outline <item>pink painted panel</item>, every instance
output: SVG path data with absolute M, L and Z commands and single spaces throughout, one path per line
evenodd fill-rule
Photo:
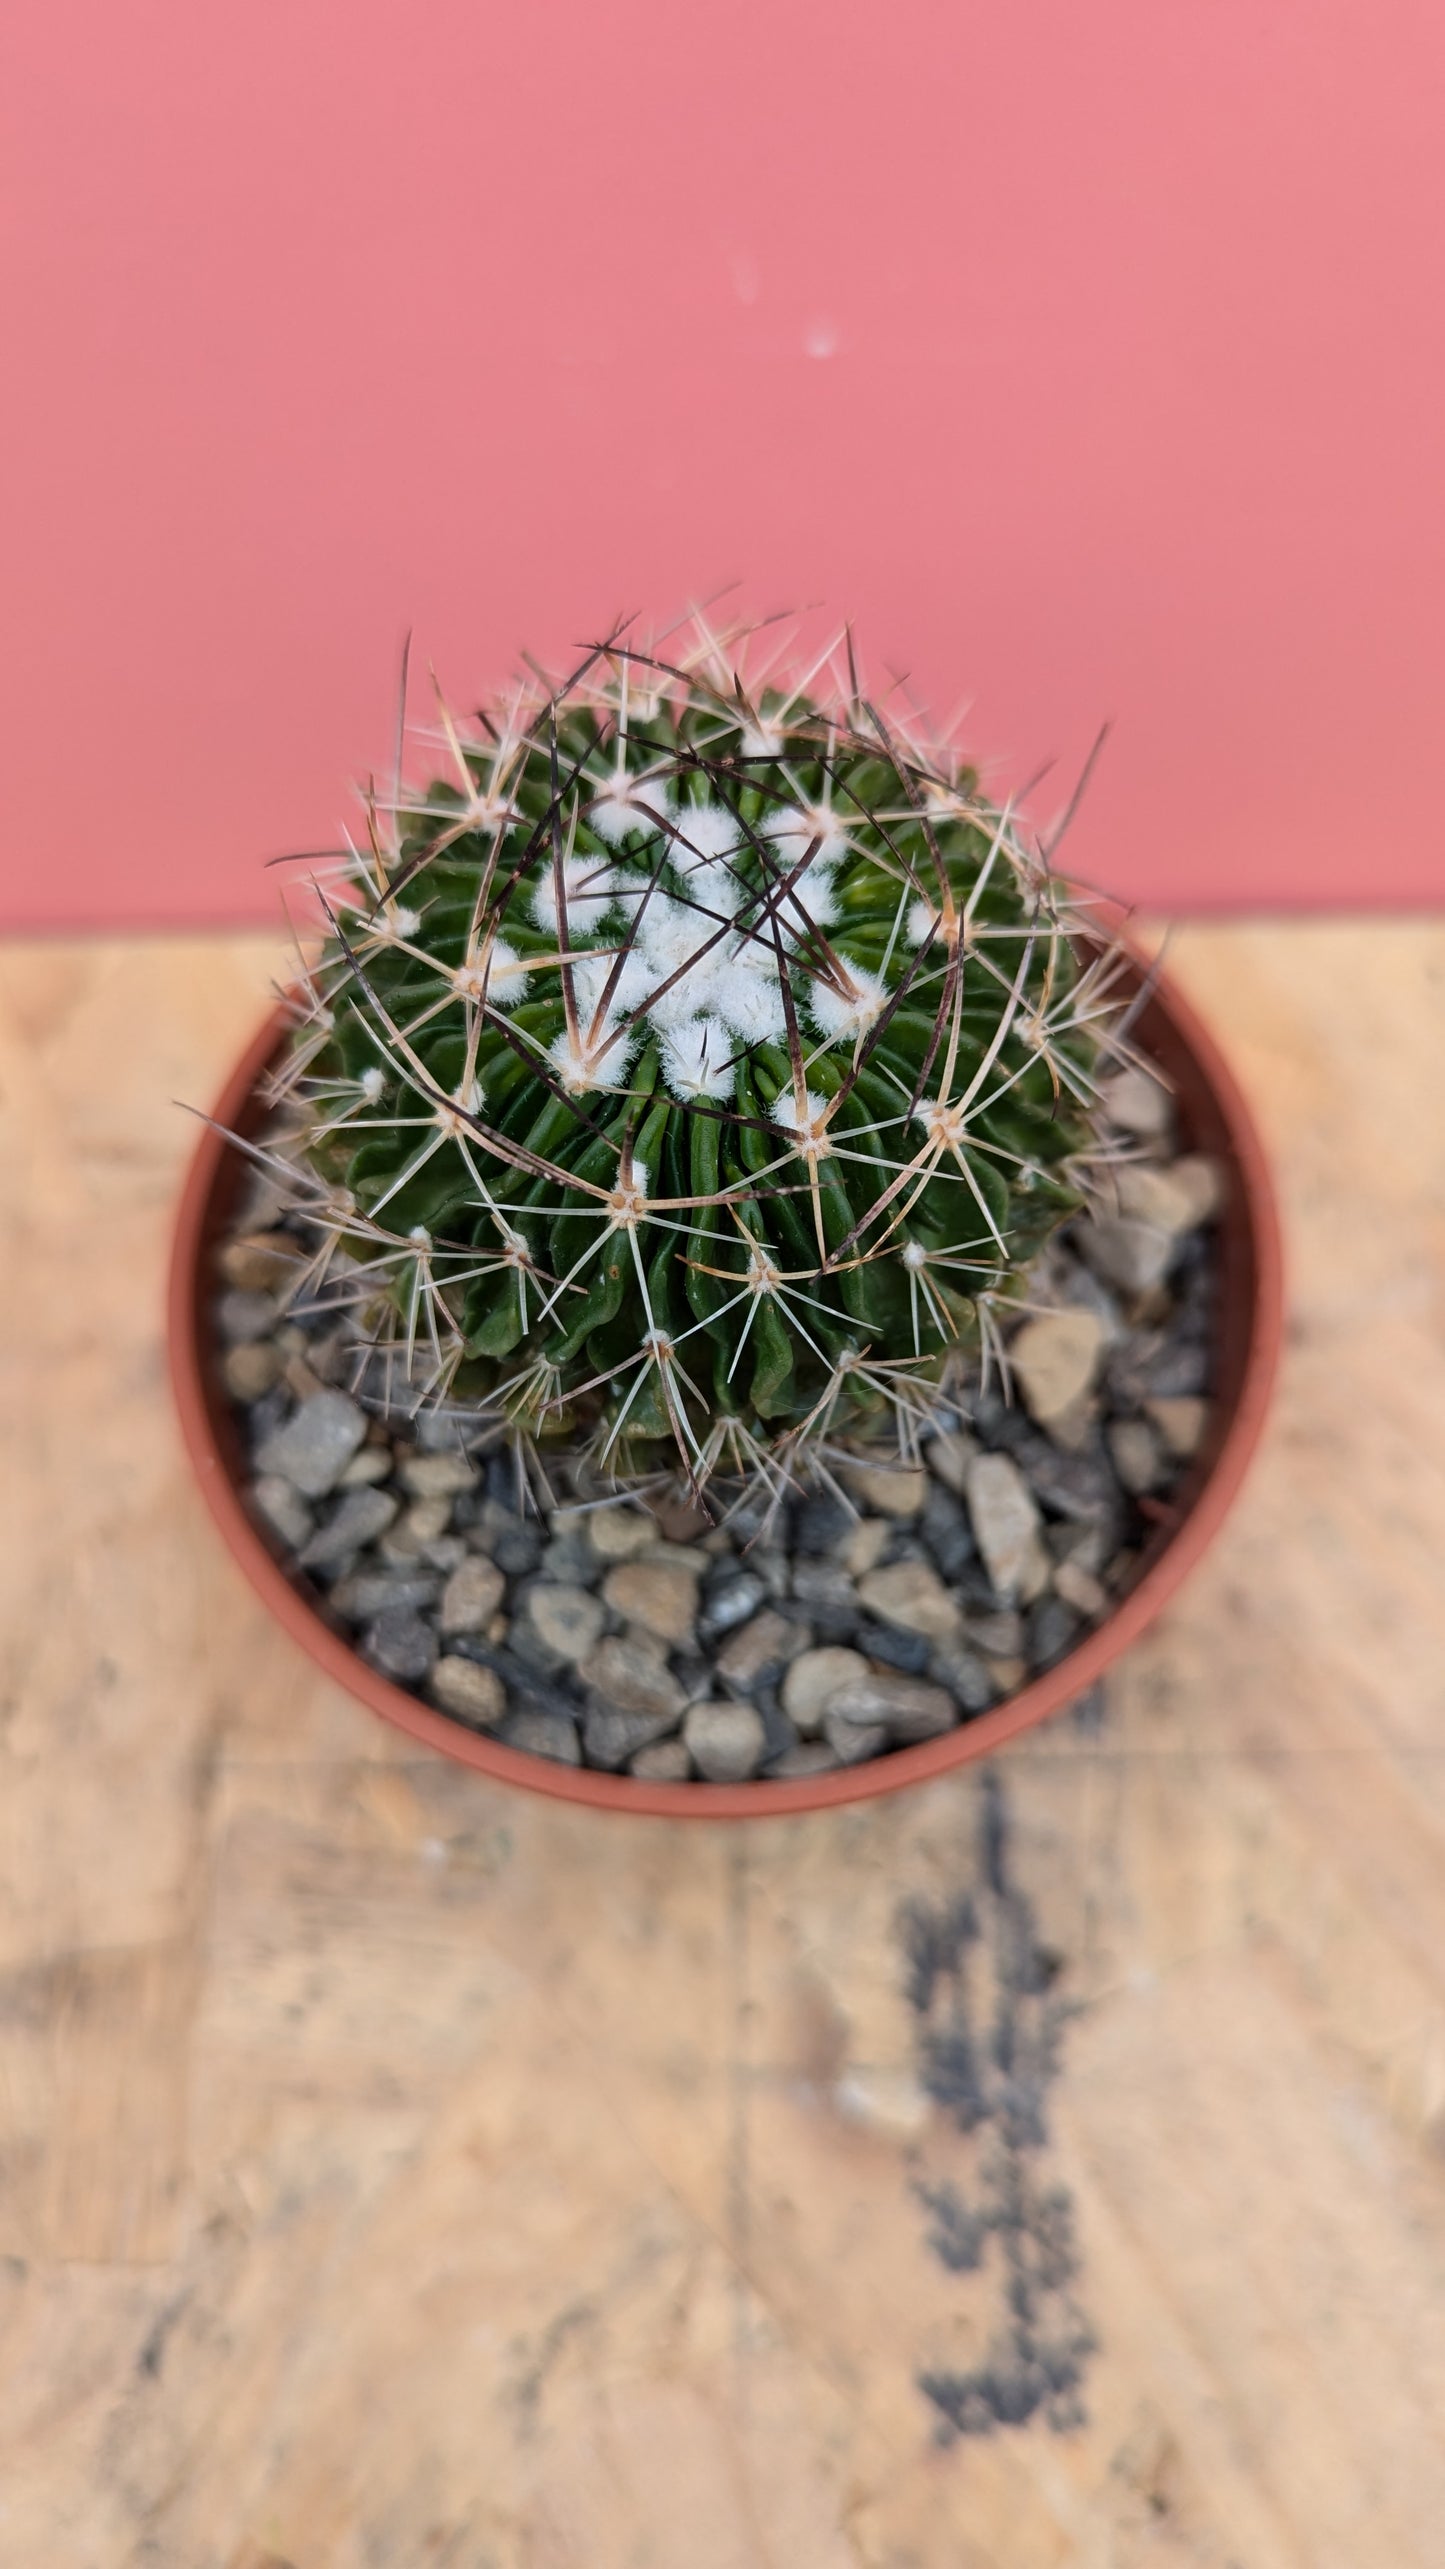
M 1445 677 L 1445 13 L 1435 0 L 890 0 L 529 0 L 253 0 L 247 9 L 55 0 L 13 15 L 0 87 L 4 413 L 3 917 L 12 922 L 226 919 L 268 912 L 262 856 L 330 831 L 349 775 L 384 757 L 397 652 L 406 625 L 463 703 L 505 675 L 520 645 L 557 655 L 624 606 L 661 612 L 735 577 L 753 605 L 824 599 L 940 708 L 968 698 L 971 735 L 1007 780 L 1057 752 L 1063 778 L 1107 715 L 1116 728 L 1074 843 L 1080 864 L 1124 892 L 1177 906 L 1436 899 L 1445 889 L 1436 756 Z

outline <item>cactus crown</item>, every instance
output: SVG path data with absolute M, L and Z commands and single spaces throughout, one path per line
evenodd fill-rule
M 852 657 L 792 682 L 747 674 L 745 653 L 700 627 L 668 658 L 609 639 L 563 685 L 521 691 L 467 733 L 440 708 L 448 771 L 419 794 L 369 795 L 367 843 L 338 860 L 293 1047 L 275 1083 L 325 1271 L 362 1320 L 367 1363 L 383 1349 L 415 1400 L 483 1410 L 538 1443 L 569 1436 L 618 1480 L 680 1468 L 695 1491 L 716 1472 L 785 1481 L 835 1439 L 891 1419 L 909 1436 L 960 1362 L 997 1337 L 992 1316 L 1057 1220 L 1072 1207 L 1112 969 L 1106 954 L 1080 961 L 1076 917 L 1037 846 L 981 794 L 977 777 L 884 716 L 861 692 Z

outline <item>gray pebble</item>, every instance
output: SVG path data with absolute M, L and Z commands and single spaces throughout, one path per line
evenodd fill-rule
M 601 1566 L 585 1536 L 572 1530 L 560 1536 L 555 1535 L 542 1548 L 537 1566 L 539 1575 L 544 1580 L 576 1589 L 589 1589 L 597 1580 Z
M 279 1474 L 310 1499 L 328 1495 L 366 1436 L 366 1418 L 357 1404 L 346 1395 L 328 1387 L 305 1399 L 288 1421 L 263 1440 L 256 1459 L 265 1474 Z
M 928 1475 L 921 1467 L 908 1465 L 895 1458 L 887 1461 L 869 1459 L 843 1465 L 842 1474 L 853 1496 L 872 1514 L 900 1520 L 916 1517 L 927 1497 Z
M 1035 1668 L 1046 1669 L 1057 1663 L 1074 1643 L 1083 1621 L 1077 1612 L 1058 1596 L 1044 1596 L 1029 1610 L 1026 1629 L 1027 1656 Z
M 859 1583 L 859 1598 L 869 1615 L 895 1633 L 924 1638 L 929 1644 L 960 1638 L 961 1622 L 960 1609 L 929 1560 L 906 1558 L 868 1573 Z
M 1077 1239 L 1082 1254 L 1099 1278 L 1130 1296 L 1141 1296 L 1163 1281 L 1176 1250 L 1173 1235 L 1153 1223 L 1124 1216 L 1111 1216 L 1078 1224 Z
M 967 1502 L 973 1534 L 999 1597 L 1012 1602 L 1033 1578 L 1035 1558 L 1040 1553 L 1038 1505 L 1016 1461 L 1000 1451 L 977 1456 L 968 1467 Z
M 644 1637 L 618 1636 L 604 1639 L 592 1654 L 586 1672 L 591 1685 L 616 1709 L 670 1717 L 674 1722 L 682 1713 L 686 1699 L 682 1686 L 669 1667 L 660 1645 Z
M 455 1653 L 491 1670 L 501 1679 L 510 1699 L 521 1709 L 538 1710 L 573 1722 L 579 1717 L 582 1708 L 568 1672 L 556 1677 L 526 1660 L 505 1645 L 497 1645 L 479 1635 L 459 1635 L 454 1642 Z
M 1052 1514 L 1078 1523 L 1103 1518 L 1117 1510 L 1119 1491 L 1118 1479 L 1103 1447 L 1097 1446 L 1075 1454 L 1053 1453 L 1030 1473 L 1034 1490 L 1043 1507 Z
M 673 1650 L 670 1655 L 671 1665 L 687 1701 L 703 1700 L 713 1692 L 714 1663 L 712 1657 L 699 1650 Z
M 811 1736 L 819 1731 L 829 1707 L 845 1687 L 866 1681 L 869 1674 L 868 1662 L 857 1652 L 848 1648 L 829 1647 L 802 1653 L 788 1669 L 782 1688 L 782 1705 L 800 1733 Z
M 842 1762 L 835 1748 L 826 1739 L 802 1740 L 768 1763 L 765 1772 L 769 1778 L 780 1780 L 801 1779 L 837 1769 Z
M 824 1733 L 836 1747 L 835 1724 L 882 1724 L 895 1744 L 911 1744 L 946 1732 L 957 1724 L 957 1710 L 948 1692 L 940 1686 L 920 1683 L 888 1671 L 870 1671 L 864 1679 L 851 1681 L 834 1698 L 824 1722 Z
M 846 1539 L 856 1521 L 855 1515 L 838 1499 L 825 1492 L 817 1492 L 806 1499 L 797 1512 L 795 1536 L 795 1553 L 802 1556 L 826 1555 Z
M 253 1507 L 281 1542 L 298 1553 L 312 1533 L 312 1514 L 291 1481 L 274 1473 L 264 1473 L 251 1483 L 249 1493 Z
M 749 1619 L 762 1603 L 767 1592 L 762 1579 L 752 1572 L 737 1573 L 729 1570 L 707 1593 L 698 1621 L 699 1632 L 706 1640 L 718 1639 Z
M 222 1372 L 228 1398 L 249 1406 L 258 1403 L 276 1384 L 282 1370 L 282 1358 L 279 1350 L 269 1340 L 254 1343 L 232 1345 L 226 1349 L 222 1364 Z
M 478 1477 L 475 1468 L 466 1457 L 454 1452 L 423 1452 L 404 1457 L 398 1465 L 398 1476 L 404 1487 L 412 1496 L 425 1499 L 454 1498 L 464 1491 L 470 1491 Z
M 305 1360 L 313 1374 L 323 1383 L 340 1384 L 349 1374 L 355 1345 L 344 1330 L 333 1330 L 328 1335 L 311 1338 L 306 1347 Z
M 1022 1654 L 1025 1644 L 1025 1629 L 1022 1616 L 1014 1609 L 1001 1609 L 993 1612 L 969 1614 L 966 1638 L 978 1649 L 992 1657 L 1009 1658 Z
M 402 1606 L 388 1605 L 365 1631 L 363 1646 L 366 1657 L 385 1674 L 402 1682 L 416 1682 L 427 1676 L 438 1653 L 436 1634 L 418 1613 Z
M 1210 1351 L 1207 1343 L 1192 1344 L 1175 1342 L 1164 1346 L 1142 1369 L 1142 1390 L 1145 1397 L 1173 1398 L 1197 1396 L 1207 1393 L 1210 1381 Z
M 819 1606 L 837 1612 L 857 1613 L 858 1595 L 853 1579 L 836 1561 L 820 1559 L 799 1559 L 794 1562 L 792 1590 L 795 1600 L 806 1605 L 811 1617 Z
M 576 1664 L 584 1660 L 602 1635 L 606 1614 L 601 1602 L 584 1588 L 541 1580 L 526 1593 L 525 1610 L 533 1637 L 557 1664 Z
M 869 1658 L 885 1662 L 888 1666 L 910 1674 L 917 1674 L 926 1668 L 933 1644 L 926 1634 L 905 1631 L 876 1622 L 859 1620 L 853 1639 L 856 1648 Z
M 1111 1120 L 1124 1131 L 1152 1141 L 1162 1140 L 1171 1132 L 1173 1112 L 1170 1092 L 1143 1067 L 1130 1066 L 1108 1078 L 1102 1085 L 1101 1100 Z
M 612 1772 L 621 1769 L 640 1751 L 660 1740 L 676 1723 L 676 1714 L 651 1714 L 623 1711 L 594 1696 L 584 1724 L 583 1742 L 587 1763 Z
M 809 1617 L 814 1637 L 819 1643 L 833 1645 L 849 1645 L 854 1640 L 861 1618 L 855 1602 L 844 1603 L 814 1603 L 809 1606 Z
M 506 1586 L 501 1571 L 485 1555 L 469 1554 L 454 1568 L 443 1591 L 439 1621 L 443 1635 L 483 1631 L 503 1604 Z
M 367 1623 L 390 1608 L 422 1613 L 434 1605 L 440 1590 L 440 1580 L 428 1573 L 399 1574 L 379 1569 L 359 1569 L 338 1581 L 329 1591 L 329 1601 L 334 1610 L 350 1622 Z
M 386 1481 L 391 1475 L 392 1457 L 389 1448 L 369 1442 L 359 1449 L 340 1475 L 338 1486 L 343 1489 L 369 1487 Z
M 687 1711 L 683 1736 L 694 1765 L 705 1779 L 716 1782 L 736 1782 L 752 1777 L 761 1762 L 768 1742 L 763 1717 L 751 1703 L 696 1703 Z
M 406 1509 L 393 1540 L 414 1552 L 419 1551 L 444 1534 L 449 1526 L 453 1502 L 450 1496 L 439 1495 L 413 1499 Z
M 581 1522 L 593 1555 L 599 1562 L 611 1562 L 632 1557 L 656 1540 L 657 1529 L 651 1517 L 633 1507 L 609 1506 L 591 1510 Z
M 870 1723 L 850 1721 L 830 1712 L 824 1719 L 824 1739 L 841 1766 L 848 1766 L 860 1763 L 881 1753 L 888 1745 L 888 1728 L 881 1722 Z
M 974 1438 L 966 1432 L 956 1428 L 941 1430 L 924 1445 L 925 1460 L 930 1471 L 951 1494 L 961 1497 L 965 1488 L 968 1463 L 977 1449 Z
M 508 1745 L 568 1766 L 581 1766 L 582 1754 L 576 1723 L 562 1714 L 546 1710 L 526 1709 L 512 1714 L 501 1727 L 497 1735 Z
M 421 1450 L 456 1456 L 475 1445 L 479 1433 L 474 1414 L 439 1408 L 421 1410 L 414 1429 Z
M 997 1691 L 984 1660 L 965 1643 L 939 1645 L 928 1662 L 928 1674 L 938 1684 L 944 1686 L 965 1715 L 978 1715 L 994 1701 Z
M 786 1511 L 781 1508 L 775 1510 L 768 1492 L 756 1491 L 746 1496 L 738 1506 L 726 1515 L 726 1528 L 737 1550 L 760 1541 L 764 1544 L 778 1542 L 780 1522 L 785 1519 Z
M 799 1743 L 801 1732 L 782 1707 L 777 1692 L 771 1688 L 761 1688 L 750 1698 L 764 1724 L 764 1746 L 762 1763 L 767 1765 Z
M 506 1715 L 507 1699 L 502 1682 L 494 1671 L 460 1655 L 439 1657 L 431 1671 L 430 1686 L 434 1700 L 444 1711 L 476 1728 L 493 1729 Z
M 1131 1494 L 1140 1495 L 1153 1489 L 1161 1476 L 1162 1458 L 1158 1436 L 1146 1420 L 1126 1420 L 1112 1422 L 1107 1431 L 1109 1448 L 1120 1482 Z
M 536 1569 L 542 1556 L 543 1539 L 539 1529 L 535 1525 L 516 1520 L 505 1530 L 497 1533 L 491 1543 L 491 1555 L 498 1567 L 510 1577 L 525 1576 Z
M 810 1637 L 806 1627 L 793 1623 L 769 1607 L 733 1634 L 717 1654 L 717 1672 L 731 1688 L 746 1693 L 762 1683 L 774 1682 L 788 1663 L 808 1647 Z
M 615 1564 L 607 1572 L 602 1591 L 604 1604 L 616 1616 L 643 1629 L 669 1647 L 688 1647 L 693 1643 L 698 1599 L 697 1566 L 691 1560 L 686 1567 L 676 1562 L 639 1558 Z
M 791 1593 L 793 1565 L 790 1555 L 779 1548 L 755 1545 L 746 1558 L 746 1570 L 761 1581 L 766 1594 L 773 1600 L 783 1600 Z
M 940 1484 L 934 1484 L 919 1520 L 922 1538 L 935 1565 L 945 1579 L 953 1580 L 975 1556 L 976 1548 L 963 1503 L 952 1491 Z
M 392 1494 L 376 1488 L 361 1487 L 345 1490 L 323 1525 L 310 1538 L 298 1555 L 303 1568 L 327 1567 L 345 1560 L 348 1554 L 373 1541 L 394 1521 L 399 1504 Z
M 278 1321 L 277 1301 L 269 1293 L 233 1288 L 220 1296 L 214 1309 L 218 1334 L 230 1345 L 251 1344 L 266 1338 Z
M 684 1740 L 680 1738 L 665 1738 L 638 1750 L 629 1761 L 629 1772 L 640 1779 L 661 1782 L 679 1782 L 688 1780 L 692 1773 L 691 1760 Z

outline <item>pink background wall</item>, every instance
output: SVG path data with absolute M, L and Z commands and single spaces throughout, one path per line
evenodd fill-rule
M 733 576 L 756 606 L 824 598 L 942 703 L 972 698 L 972 732 L 1006 779 L 1052 751 L 1077 761 L 1103 715 L 1118 726 L 1074 845 L 1093 876 L 1174 905 L 1435 898 L 1445 887 L 1436 748 L 1445 676 L 1445 10 L 1434 0 L 909 0 L 250 0 L 250 6 L 52 0 L 14 15 L 0 85 L 4 323 L 3 914 L 12 922 L 266 916 L 274 895 L 259 858 L 331 829 L 349 777 L 383 755 L 397 649 L 406 624 L 464 702 L 507 672 L 519 645 L 559 652 L 624 604 L 662 611 Z

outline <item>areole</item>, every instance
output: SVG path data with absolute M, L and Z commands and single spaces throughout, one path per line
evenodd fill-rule
M 1282 1324 L 1282 1265 L 1278 1223 L 1267 1164 L 1245 1100 L 1212 1038 L 1186 1000 L 1165 979 L 1149 979 L 1143 958 L 1132 954 L 1129 967 L 1146 993 L 1136 1023 L 1136 1039 L 1172 1083 L 1182 1132 L 1190 1148 L 1217 1155 L 1226 1172 L 1226 1199 L 1220 1222 L 1220 1301 L 1211 1433 L 1134 1583 L 1110 1615 L 1056 1666 L 1003 1703 L 942 1737 L 854 1766 L 808 1778 L 735 1784 L 659 1783 L 551 1763 L 464 1727 L 374 1671 L 289 1574 L 246 1509 L 240 1490 L 241 1439 L 221 1383 L 210 1316 L 212 1255 L 243 1181 L 244 1163 L 224 1134 L 251 1134 L 261 1122 L 259 1078 L 286 1041 L 287 1019 L 279 1010 L 264 1023 L 227 1080 L 191 1164 L 179 1209 L 169 1281 L 169 1358 L 182 1432 L 210 1511 L 241 1569 L 266 1605 L 323 1670 L 376 1713 L 430 1748 L 504 1782 L 598 1809 L 675 1818 L 729 1819 L 779 1816 L 866 1799 L 929 1779 L 987 1754 L 1076 1700 L 1152 1622 L 1208 1548 L 1236 1495 L 1263 1426 L 1279 1352 Z

